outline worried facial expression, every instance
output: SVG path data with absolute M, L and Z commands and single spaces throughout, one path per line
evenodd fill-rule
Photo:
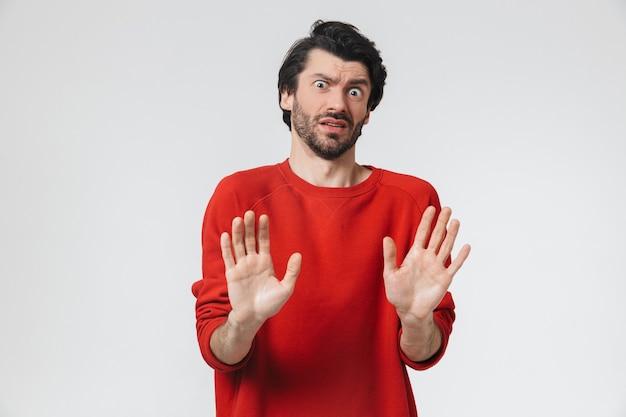
M 362 131 L 362 126 L 368 122 L 370 113 L 367 106 L 371 85 L 367 68 L 359 62 L 345 61 L 331 54 L 321 50 L 312 50 L 309 55 L 306 67 L 300 75 L 296 91 L 282 94 L 281 101 L 282 109 L 291 110 L 292 129 L 305 145 L 318 156 L 327 160 L 335 160 L 353 148 Z

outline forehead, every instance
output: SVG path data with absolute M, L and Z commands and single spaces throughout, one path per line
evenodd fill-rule
M 302 75 L 307 76 L 313 76 L 321 74 L 334 78 L 340 78 L 346 80 L 364 80 L 370 83 L 369 73 L 365 65 L 357 61 L 346 61 L 326 51 L 319 49 L 312 49 L 309 53 Z

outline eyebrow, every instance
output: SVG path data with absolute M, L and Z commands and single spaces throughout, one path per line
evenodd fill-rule
M 321 73 L 315 73 L 311 75 L 311 78 L 320 79 L 331 82 L 335 84 L 336 84 L 340 81 L 336 78 L 334 78 L 325 74 Z M 370 84 L 369 80 L 365 78 L 356 78 L 348 80 L 347 84 L 350 85 L 360 85 L 369 86 Z

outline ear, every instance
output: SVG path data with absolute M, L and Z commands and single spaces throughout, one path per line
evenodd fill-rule
M 293 101 L 293 96 L 294 96 L 293 92 L 289 93 L 288 94 L 287 89 L 285 89 L 281 94 L 280 107 L 284 110 L 288 111 L 292 111 Z

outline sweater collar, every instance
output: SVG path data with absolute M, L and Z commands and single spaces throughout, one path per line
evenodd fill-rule
M 379 183 L 382 177 L 382 170 L 368 165 L 364 165 L 372 171 L 367 179 L 356 185 L 347 187 L 321 187 L 313 185 L 296 175 L 292 170 L 289 164 L 288 158 L 277 165 L 287 183 L 297 190 L 310 196 L 319 197 L 342 198 L 352 197 L 366 193 L 375 188 Z

